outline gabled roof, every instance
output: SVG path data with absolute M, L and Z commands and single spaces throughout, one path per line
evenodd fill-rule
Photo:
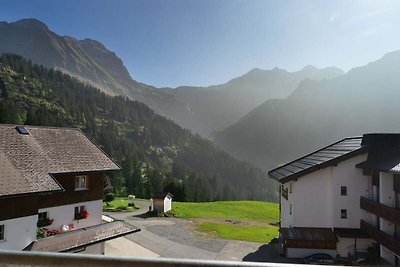
M 24 126 L 29 134 L 24 134 L 17 130 L 16 125 L 0 125 L 0 196 L 63 190 L 63 189 L 52 176 L 52 174 L 118 170 L 119 166 L 114 162 L 99 148 L 86 137 L 79 129 L 31 126 Z
M 114 222 L 106 223 L 75 230 L 57 235 L 48 237 L 34 241 L 27 247 L 23 250 L 31 251 L 62 252 L 67 252 L 72 251 L 112 239 L 136 232 L 141 230 L 121 221 L 116 221 Z
M 326 167 L 333 166 L 342 161 L 362 153 L 366 152 L 366 146 L 362 146 L 363 137 L 349 137 L 314 152 L 289 163 L 268 172 L 268 175 L 272 178 L 282 183 L 295 180 L 300 177 Z

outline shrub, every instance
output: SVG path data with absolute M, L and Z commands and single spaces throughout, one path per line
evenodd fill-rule
M 113 193 L 109 193 L 105 195 L 105 200 L 104 198 L 105 202 L 110 202 L 114 200 L 115 199 L 115 195 Z
M 126 210 L 129 208 L 126 206 L 120 206 L 116 208 L 119 210 Z

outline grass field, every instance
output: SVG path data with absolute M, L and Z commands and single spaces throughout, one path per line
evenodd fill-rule
M 198 219 L 195 224 L 198 232 L 211 236 L 216 236 L 221 238 L 257 242 L 268 242 L 278 235 L 278 227 L 270 224 L 279 222 L 279 205 L 275 203 L 255 201 L 221 201 L 219 202 L 193 203 L 177 202 L 173 202 L 173 210 L 167 215 L 182 218 L 190 218 Z
M 136 204 L 135 207 L 129 206 L 127 205 L 131 202 L 130 201 L 124 198 L 116 198 L 112 201 L 107 203 L 105 202 L 104 201 L 102 205 L 103 211 L 127 211 L 125 212 L 132 211 L 138 209 L 142 208 Z
M 263 242 L 267 243 L 277 236 L 278 232 L 278 228 L 274 226 L 263 226 L 233 225 L 229 224 L 208 222 L 204 222 L 199 224 L 199 230 L 210 235 L 219 237 L 219 238 L 239 240 L 245 241 L 258 242 Z

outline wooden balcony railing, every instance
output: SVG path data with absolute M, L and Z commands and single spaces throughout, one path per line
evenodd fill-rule
M 363 197 L 361 197 L 360 201 L 360 205 L 361 209 L 365 210 L 393 223 L 400 225 L 400 210 L 393 208 L 387 206 L 373 200 L 368 199 Z
M 392 236 L 382 231 L 368 223 L 362 220 L 361 219 L 360 226 L 361 230 L 365 231 L 368 235 L 378 243 L 398 255 L 400 255 L 400 240 L 399 240 Z

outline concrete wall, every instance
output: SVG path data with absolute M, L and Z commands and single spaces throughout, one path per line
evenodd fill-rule
M 66 225 L 73 224 L 75 229 L 86 227 L 99 224 L 102 222 L 102 200 L 96 200 L 94 201 L 84 202 L 67 205 L 54 207 L 50 208 L 40 209 L 39 212 L 43 212 L 47 211 L 49 218 L 54 220 L 52 225 L 45 227 L 52 230 L 55 229 L 60 229 L 61 225 Z M 89 217 L 87 219 L 75 220 L 74 217 L 74 208 L 77 206 L 81 206 L 83 205 L 89 213 Z M 36 227 L 36 221 L 35 224 Z
M 338 237 L 337 250 L 337 254 L 338 254 L 342 257 L 347 257 L 349 254 L 354 255 L 354 247 L 355 243 L 354 238 L 344 238 Z M 360 238 L 356 240 L 357 252 L 368 252 L 368 247 L 372 246 L 373 242 L 371 239 L 364 239 Z
M 320 249 L 311 249 L 293 248 L 288 248 L 287 251 L 287 257 L 290 258 L 303 258 L 309 256 L 313 254 L 319 253 L 323 253 L 331 255 L 333 257 L 337 256 L 336 255 L 336 250 Z
M 380 254 L 382 258 L 388 262 L 393 266 L 395 265 L 395 254 L 393 254 L 389 249 L 388 251 L 385 247 L 381 246 L 380 247 Z
M 165 197 L 164 200 L 164 212 L 168 212 L 167 211 L 171 210 L 172 206 L 172 199 L 169 197 Z
M 21 250 L 23 249 L 36 239 L 38 215 L 29 216 L 13 219 L 2 221 L 0 223 L 5 225 L 5 240 L 0 242 L 0 249 L 9 250 Z
M 391 173 L 380 172 L 379 174 L 380 182 L 379 192 L 380 198 L 380 203 L 390 207 L 395 207 L 395 194 L 393 186 L 393 174 Z

